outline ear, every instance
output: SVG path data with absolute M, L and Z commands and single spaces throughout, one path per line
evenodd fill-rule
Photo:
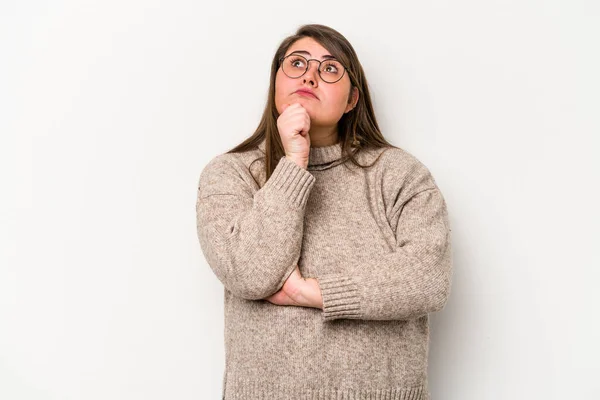
M 351 91 L 349 95 L 348 104 L 344 112 L 345 113 L 349 112 L 350 111 L 355 108 L 359 98 L 359 92 L 357 87 L 353 86 L 352 85 L 351 90 Z

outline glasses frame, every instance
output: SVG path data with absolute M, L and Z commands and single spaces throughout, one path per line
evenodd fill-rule
M 299 54 L 291 53 L 290 55 L 284 56 L 279 59 L 280 66 L 285 75 L 292 79 L 296 79 L 300 78 L 305 75 L 308 70 L 310 66 L 310 61 L 314 61 L 318 62 L 318 74 L 322 81 L 329 84 L 333 84 L 338 82 L 342 79 L 348 68 L 344 65 L 338 60 L 334 58 L 335 59 L 327 59 L 321 60 L 313 59 L 309 59 Z M 300 75 L 296 77 L 292 77 L 288 75 L 285 71 L 283 67 L 283 61 L 290 56 L 300 57 L 306 60 L 306 67 L 304 72 Z M 340 64 L 344 69 L 342 74 L 338 80 L 331 82 L 325 80 L 321 75 L 321 71 L 320 69 L 322 62 L 326 62 L 334 60 Z

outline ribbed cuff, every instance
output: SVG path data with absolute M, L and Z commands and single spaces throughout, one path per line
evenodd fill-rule
M 310 172 L 284 156 L 280 159 L 271 176 L 264 185 L 262 189 L 267 193 L 275 192 L 277 195 L 281 196 L 292 205 L 299 208 L 304 207 L 306 203 L 312 187 L 316 179 Z
M 361 318 L 359 293 L 357 284 L 351 276 L 339 274 L 326 274 L 317 278 L 321 291 L 323 302 L 323 310 L 322 317 L 324 321 L 344 318 L 359 319 Z

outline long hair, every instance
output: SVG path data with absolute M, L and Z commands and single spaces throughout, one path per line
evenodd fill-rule
M 377 123 L 371 100 L 365 75 L 354 49 L 345 37 L 337 31 L 327 26 L 318 24 L 308 24 L 299 27 L 295 34 L 287 37 L 282 41 L 274 55 L 271 66 L 270 82 L 267 101 L 260 123 L 253 134 L 244 141 L 225 153 L 235 153 L 253 150 L 265 139 L 265 173 L 268 180 L 280 159 L 285 153 L 277 127 L 277 120 L 279 116 L 275 103 L 275 87 L 276 75 L 280 65 L 280 60 L 285 54 L 291 45 L 301 38 L 308 37 L 313 39 L 326 49 L 346 67 L 351 82 L 348 103 L 352 101 L 352 91 L 355 86 L 358 90 L 359 94 L 358 102 L 354 108 L 342 116 L 338 122 L 338 133 L 339 139 L 342 143 L 342 157 L 347 158 L 358 167 L 364 168 L 372 165 L 364 166 L 359 164 L 355 157 L 362 148 L 371 148 L 396 147 L 387 141 L 382 134 Z M 350 150 L 356 148 L 355 152 Z

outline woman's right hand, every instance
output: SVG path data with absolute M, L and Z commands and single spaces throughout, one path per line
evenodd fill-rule
M 286 157 L 305 167 L 308 163 L 310 150 L 310 137 L 309 133 L 310 127 L 310 116 L 304 107 L 300 103 L 283 104 L 283 110 L 277 120 L 277 125 Z

